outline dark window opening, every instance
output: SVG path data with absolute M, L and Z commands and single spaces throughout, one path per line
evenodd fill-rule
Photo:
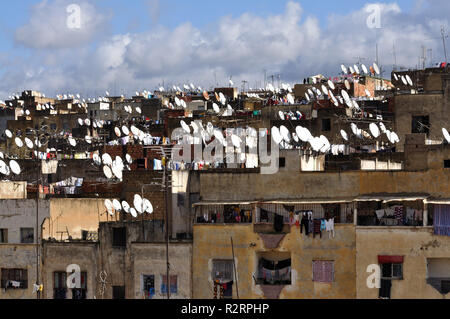
M 152 299 L 152 298 L 155 294 L 155 283 L 154 285 L 155 280 L 154 275 L 144 275 L 143 278 L 143 287 L 145 299 Z
M 214 260 L 213 263 L 213 270 L 212 277 L 214 281 L 218 280 L 224 282 L 233 280 L 233 260 Z
M 322 131 L 326 131 L 327 132 L 331 131 L 331 119 L 322 119 Z
M 28 289 L 28 274 L 26 269 L 1 269 L 1 288 L 6 289 Z
M 112 287 L 113 291 L 113 295 L 112 299 L 125 299 L 125 286 L 114 286 Z
M 72 289 L 72 299 L 79 300 L 83 300 L 87 298 L 87 274 L 86 272 L 82 272 L 81 275 L 81 287 Z
M 0 243 L 8 243 L 8 229 L 0 229 Z
M 177 275 L 170 275 L 170 283 L 169 281 L 170 287 L 170 294 L 177 294 Z M 167 294 L 167 288 L 166 290 L 167 282 L 167 275 L 162 275 L 161 278 L 161 294 Z
M 279 167 L 281 168 L 285 168 L 286 166 L 286 159 L 284 158 L 279 158 Z
M 412 119 L 412 133 L 423 134 L 424 134 L 428 135 L 429 133 L 430 124 L 429 120 L 429 116 L 413 116 Z
M 32 228 L 22 228 L 20 229 L 21 235 L 21 243 L 34 243 L 34 229 Z
M 124 227 L 120 227 L 122 228 L 113 228 L 113 247 L 126 247 L 126 228 Z
M 382 271 L 382 279 L 395 279 L 402 280 L 403 278 L 403 264 L 399 263 L 386 263 L 381 265 Z
M 444 168 L 450 168 L 450 160 L 444 160 Z
M 54 272 L 54 294 L 53 299 L 66 299 L 67 295 L 67 273 L 65 272 Z

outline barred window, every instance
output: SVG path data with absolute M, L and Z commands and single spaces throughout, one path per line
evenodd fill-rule
M 230 281 L 234 280 L 233 279 L 233 260 L 213 260 L 213 269 L 212 276 L 213 280 Z
M 313 281 L 315 282 L 330 283 L 334 281 L 334 261 L 313 261 Z

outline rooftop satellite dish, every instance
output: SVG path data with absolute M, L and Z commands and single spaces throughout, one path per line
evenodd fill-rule
M 207 91 L 203 91 L 203 96 L 206 101 L 209 101 L 210 99 L 209 95 Z
M 328 95 L 328 89 L 324 86 L 326 85 L 322 85 L 321 87 L 322 91 L 324 94 L 324 95 Z
M 133 204 L 135 209 L 141 214 L 143 213 L 143 201 L 140 195 L 136 194 L 134 196 Z
M 146 209 L 145 210 L 146 213 L 151 214 L 153 213 L 154 209 L 153 210 L 153 205 L 151 203 L 148 199 L 144 199 L 144 205 Z
M 121 168 L 120 166 L 116 164 L 117 165 L 113 165 L 112 169 L 112 173 L 118 178 L 116 179 L 122 180 L 123 176 L 123 164 Z
M 73 147 L 75 147 L 77 144 L 76 140 L 74 138 L 70 137 L 69 137 L 68 142 L 69 140 L 69 144 Z
M 90 123 L 90 119 L 85 119 L 84 123 L 85 123 L 86 126 L 90 126 L 91 122 Z
M 347 90 L 350 90 L 351 88 L 350 82 L 346 79 L 344 82 L 345 86 Z
M 102 161 L 101 163 L 101 159 L 100 156 L 96 153 L 94 153 L 93 156 L 93 160 L 96 165 L 101 165 Z
M 3 152 L 0 152 L 0 158 L 3 159 L 4 159 L 4 155 Z
M 393 144 L 399 143 L 400 141 L 400 140 L 398 136 L 395 132 L 391 132 L 391 138 L 393 142 Z
M 33 143 L 29 138 L 25 138 L 25 143 L 28 148 L 31 149 L 33 148 Z
M 323 135 L 321 135 L 320 138 L 321 142 L 323 145 L 320 149 L 319 148 L 320 152 L 325 153 L 329 152 L 331 145 L 328 139 Z
M 102 160 L 105 165 L 112 165 L 112 161 L 113 163 L 111 156 L 107 153 L 106 153 L 102 155 Z
M 13 135 L 11 131 L 7 129 L 6 131 L 5 129 L 5 134 L 8 138 L 12 138 L 12 134 Z
M 352 102 L 353 109 L 354 108 L 357 110 L 361 109 L 360 108 L 358 102 L 355 100 L 350 101 Z
M 105 207 L 106 207 L 107 211 L 110 215 L 113 215 L 113 204 L 111 200 L 110 199 L 106 199 L 104 203 Z
M 6 175 L 10 175 L 8 174 L 7 173 L 7 167 L 6 163 L 2 160 L 0 160 L 0 174 Z
M 450 135 L 447 129 L 446 128 L 442 128 L 442 130 L 444 137 L 447 141 L 449 144 L 450 142 Z
M 185 100 L 181 100 L 181 103 L 182 107 L 186 109 L 187 108 L 187 104 Z
M 345 132 L 347 131 L 341 130 L 340 133 L 342 137 L 345 141 L 348 141 L 348 134 Z
M 409 85 L 412 86 L 413 86 L 413 83 L 409 75 L 406 75 L 406 79 Z
M 356 73 L 352 66 L 349 66 L 350 73 L 352 74 Z
M 15 160 L 11 160 L 9 163 L 9 166 L 11 170 L 15 175 L 19 175 L 21 173 L 21 169 L 19 165 Z
M 346 66 L 343 64 L 341 65 L 341 69 L 344 74 L 348 74 L 348 70 Z
M 225 142 L 224 141 L 224 137 L 222 133 L 219 129 L 215 129 L 217 130 L 214 130 L 214 135 L 217 140 L 221 143 Z
M 23 147 L 23 143 L 21 139 L 18 137 L 15 138 L 15 143 L 19 149 L 20 148 Z
M 78 123 L 81 127 L 82 126 L 84 125 L 84 121 L 80 118 L 78 119 Z
M 329 79 L 327 83 L 331 90 L 335 90 L 335 86 L 334 83 L 330 80 Z
M 133 135 L 139 135 L 139 130 L 136 126 L 132 125 L 131 128 L 130 128 Z
M 128 136 L 130 133 L 129 129 L 125 126 L 122 126 L 122 131 L 125 136 Z
M 398 76 L 396 75 L 398 74 L 393 73 L 394 78 L 397 82 L 399 80 Z
M 130 213 L 132 216 L 132 217 L 136 218 L 138 216 L 135 208 L 130 208 Z
M 291 94 L 288 94 L 287 97 L 288 102 L 291 104 L 295 104 L 295 101 Z
M 349 95 L 345 90 L 341 90 L 341 94 L 344 99 L 344 100 L 348 101 L 346 100 L 350 100 L 350 96 Z
M 313 84 L 316 84 L 317 83 L 317 79 L 314 77 L 312 77 Z
M 104 176 L 105 174 L 106 178 L 110 179 L 114 176 L 113 175 L 112 171 L 110 167 L 106 165 L 104 165 L 103 168 Z
M 367 68 L 363 63 L 361 66 L 362 70 L 364 73 L 364 74 L 368 74 L 369 73 Z
M 139 115 L 140 113 L 141 115 L 142 111 L 140 107 L 136 107 L 136 111 Z
M 112 203 L 113 203 L 113 206 L 116 211 L 120 211 L 122 210 L 122 206 L 120 202 L 116 199 L 114 199 Z
M 126 154 L 125 159 L 126 157 L 126 161 L 130 164 L 132 164 L 133 161 L 131 156 L 128 154 Z
M 374 70 L 377 75 L 381 74 L 380 73 L 380 71 L 379 67 L 375 61 L 373 64 L 373 66 Z
M 92 137 L 87 135 L 85 137 L 85 141 L 89 144 L 93 143 L 92 142 Z
M 130 208 L 131 208 L 129 204 L 125 201 L 122 201 L 121 205 L 123 209 L 125 212 L 126 213 L 130 213 Z
M 30 115 L 30 111 L 28 110 L 26 110 L 25 113 L 27 116 Z
M 282 142 L 283 138 L 281 134 L 279 129 L 275 126 L 271 128 L 271 131 L 272 137 L 276 144 L 280 144 Z
M 380 135 L 380 130 L 376 124 L 375 123 L 371 123 L 369 126 L 370 131 L 372 135 L 374 138 L 378 138 Z
M 290 143 L 292 139 L 291 136 L 290 132 L 289 131 L 286 127 L 282 125 L 280 128 L 280 133 L 282 137 L 285 142 Z
M 305 96 L 308 102 L 310 102 L 310 98 L 308 93 L 306 92 L 305 91 Z
M 387 130 L 384 124 L 385 123 L 380 122 L 379 124 L 380 130 L 382 133 L 386 133 Z
M 296 133 L 292 133 L 292 136 L 295 142 L 298 143 L 300 140 Z
M 215 103 L 213 103 L 213 108 L 216 113 L 220 113 L 220 109 L 218 105 Z
M 184 131 L 188 134 L 190 134 L 191 133 L 190 128 L 185 122 L 184 120 L 181 120 L 180 123 Z
M 404 85 L 407 85 L 408 84 L 406 79 L 405 76 L 401 76 L 401 79 Z
M 356 136 L 358 129 L 358 128 L 356 124 L 355 123 L 351 123 L 351 125 L 350 123 L 351 129 L 354 135 L 355 134 Z
M 240 140 L 239 136 L 233 134 L 231 137 L 232 142 L 234 147 L 239 148 L 240 148 L 242 140 L 241 142 L 241 138 Z
M 285 120 L 285 118 L 284 113 L 280 110 L 278 113 L 281 120 Z
M 355 64 L 354 67 L 355 72 L 358 74 L 360 74 L 360 71 L 358 65 Z
M 115 129 L 114 130 L 117 137 L 121 137 L 121 131 L 119 127 L 115 127 Z

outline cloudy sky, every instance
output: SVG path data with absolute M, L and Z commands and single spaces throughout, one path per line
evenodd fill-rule
M 341 62 L 351 66 L 360 60 L 369 66 L 376 58 L 376 43 L 379 48 L 379 61 L 385 70 L 384 76 L 388 78 L 394 62 L 394 45 L 397 65 L 408 68 L 416 68 L 424 46 L 428 57 L 426 64 L 444 61 L 444 53 L 441 35 L 441 25 L 450 33 L 449 17 L 450 0 L 405 0 L 370 2 L 358 0 L 330 1 L 231 0 L 223 1 L 199 0 L 193 1 L 171 0 L 21 0 L 0 2 L 3 18 L 0 23 L 0 99 L 6 99 L 13 93 L 28 89 L 39 90 L 50 96 L 60 93 L 79 93 L 85 96 L 100 96 L 108 89 L 112 94 L 129 94 L 146 89 L 152 91 L 164 83 L 166 87 L 191 83 L 206 88 L 213 87 L 215 83 L 226 85 L 230 76 L 239 87 L 244 79 L 253 88 L 263 86 L 265 69 L 267 76 L 279 74 L 282 82 L 299 83 L 305 77 L 319 73 L 329 76 L 338 75 Z M 80 28 L 74 28 L 73 14 L 66 9 L 71 3 L 80 7 Z M 379 10 L 380 23 L 376 29 L 376 11 Z M 450 55 L 450 42 L 447 38 L 447 47 Z

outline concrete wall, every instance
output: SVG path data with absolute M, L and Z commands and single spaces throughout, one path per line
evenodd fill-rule
M 255 284 L 253 276 L 257 277 L 258 258 L 263 253 L 275 255 L 280 254 L 290 253 L 292 265 L 291 285 L 285 286 L 279 295 L 279 299 L 326 298 L 356 298 L 355 281 L 355 234 L 353 225 L 336 225 L 336 231 L 335 238 L 328 238 L 328 234 L 324 233 L 322 238 L 302 235 L 297 227 L 293 226 L 276 249 L 267 249 L 262 237 L 253 231 L 253 225 L 194 225 L 193 265 L 194 299 L 213 299 L 212 263 L 216 259 L 233 259 L 231 243 L 231 237 L 233 238 L 239 298 L 262 299 L 266 297 L 261 286 Z M 328 284 L 312 282 L 312 260 L 333 260 L 335 264 L 335 279 L 333 283 Z M 236 281 L 234 279 L 233 292 L 233 298 L 237 298 Z
M 367 266 L 371 264 L 378 264 L 378 255 L 399 255 L 404 256 L 403 273 L 403 280 L 392 280 L 391 299 L 448 299 L 450 295 L 443 296 L 435 289 L 431 285 L 427 284 L 427 258 L 450 258 L 450 237 L 433 235 L 433 228 L 383 227 L 357 227 L 356 232 L 356 297 L 359 299 L 374 299 L 378 298 L 379 289 L 369 289 L 365 283 L 369 274 L 366 272 Z
M 98 243 L 47 243 L 49 242 L 43 244 L 43 252 L 42 261 L 43 265 L 42 272 L 42 281 L 44 288 L 42 295 L 43 299 L 54 299 L 54 272 L 66 272 L 68 266 L 72 264 L 79 265 L 81 272 L 87 272 L 87 299 L 100 298 L 99 293 L 98 281 L 99 282 L 97 266 L 98 262 Z M 68 288 L 67 299 L 72 299 L 72 290 Z
M 98 232 L 99 222 L 104 222 L 112 218 L 106 213 L 106 209 L 104 205 L 104 199 L 91 199 L 87 198 L 83 199 L 75 198 L 71 199 L 65 198 L 54 198 L 50 200 L 50 218 L 45 221 L 43 228 L 43 239 L 55 238 L 58 240 L 64 240 L 68 239 L 68 233 L 59 233 L 68 231 L 72 239 L 82 239 L 82 230 L 93 232 Z
M 0 199 L 26 199 L 27 197 L 27 183 L 25 182 L 7 182 L 4 181 L 0 182 Z

